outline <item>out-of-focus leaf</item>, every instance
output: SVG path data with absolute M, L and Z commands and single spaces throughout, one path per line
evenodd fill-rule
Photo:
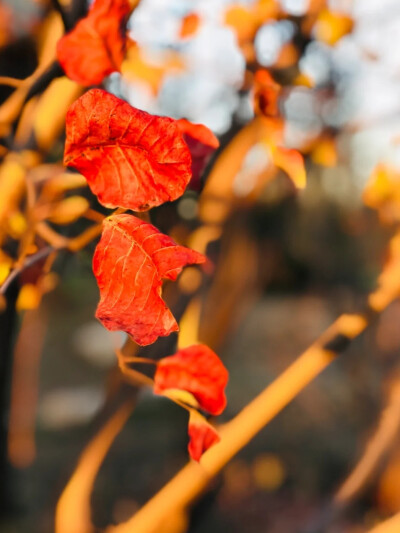
M 39 306 L 41 299 L 41 293 L 39 289 L 35 284 L 28 283 L 23 285 L 19 293 L 18 298 L 16 304 L 16 309 L 19 311 L 35 309 Z
M 225 24 L 233 29 L 237 36 L 239 42 L 247 41 L 253 39 L 258 27 L 258 21 L 257 17 L 251 8 L 240 5 L 233 5 L 227 8 L 225 15 Z
M 159 361 L 154 378 L 154 393 L 159 394 L 165 394 L 170 389 L 179 389 L 190 392 L 196 399 L 201 409 L 215 415 L 221 414 L 226 406 L 225 388 L 228 380 L 228 372 L 219 357 L 206 345 L 200 344 L 183 348 L 171 356 L 165 357 Z
M 285 69 L 291 67 L 298 61 L 299 57 L 299 51 L 294 43 L 288 42 L 283 45 L 280 51 L 277 59 L 274 63 L 274 68 L 281 69 Z
M 332 46 L 344 36 L 351 32 L 353 25 L 353 19 L 347 15 L 343 13 L 332 11 L 328 9 L 325 9 L 320 12 L 314 27 L 314 32 L 316 39 L 328 45 Z
M 87 186 L 87 182 L 84 176 L 80 174 L 76 173 L 69 173 L 65 172 L 65 173 L 58 174 L 48 179 L 43 186 L 42 191 L 42 196 L 48 200 L 51 200 L 61 195 L 70 190 L 81 188 Z
M 182 195 L 191 177 L 191 156 L 176 121 L 170 118 L 154 116 L 134 108 L 122 100 L 100 89 L 94 89 L 87 92 L 70 107 L 67 116 L 67 135 L 64 162 L 80 171 L 87 179 L 90 187 L 101 203 L 108 207 L 123 207 L 141 211 L 177 198 Z
M 60 39 L 57 45 L 57 58 L 69 78 L 86 86 L 100 84 L 104 77 L 120 69 L 125 54 L 126 38 L 126 19 L 131 9 L 128 0 L 95 0 L 87 16 L 79 21 L 75 28 Z
M 40 98 L 34 114 L 33 130 L 39 147 L 44 150 L 48 150 L 52 145 L 64 127 L 66 113 L 68 108 L 82 92 L 82 88 L 75 82 L 65 77 L 54 79 L 44 92 Z
M 124 78 L 130 80 L 144 82 L 151 90 L 154 95 L 157 95 L 164 78 L 167 73 L 170 75 L 175 72 L 183 71 L 184 67 L 182 60 L 176 53 L 169 51 L 161 64 L 155 64 L 149 61 L 145 56 L 139 46 L 134 43 L 128 49 L 126 57 L 121 66 L 121 72 Z
M 72 196 L 62 200 L 55 205 L 52 210 L 48 218 L 52 222 L 56 224 L 62 225 L 69 224 L 75 221 L 79 218 L 86 212 L 89 207 L 89 202 L 84 198 L 80 196 Z
M 338 158 L 336 142 L 332 137 L 322 137 L 318 139 L 312 150 L 310 155 L 313 162 L 322 166 L 328 167 L 332 167 L 336 166 Z
M 279 112 L 278 103 L 279 96 L 281 92 L 281 86 L 276 83 L 268 71 L 260 68 L 255 74 L 254 79 L 254 104 L 256 113 L 260 113 L 266 116 L 277 116 Z
M 400 171 L 393 167 L 383 164 L 379 164 L 372 173 L 364 190 L 363 197 L 364 203 L 369 207 L 377 210 L 381 221 L 387 224 L 391 224 L 400 220 Z
M 17 207 L 20 199 L 25 189 L 25 180 L 26 170 L 24 166 L 14 154 L 9 154 L 0 166 L 0 226 L 11 211 Z
M 13 239 L 19 239 L 24 233 L 28 227 L 26 219 L 22 213 L 18 211 L 13 212 L 8 218 L 7 222 L 8 228 L 8 232 Z
M 93 269 L 99 286 L 101 298 L 95 315 L 108 330 L 124 330 L 140 345 L 152 344 L 159 336 L 166 336 L 179 328 L 171 312 L 161 298 L 162 279 L 175 280 L 185 265 L 204 262 L 206 258 L 197 252 L 178 245 L 169 237 L 161 233 L 153 226 L 131 215 L 115 215 L 105 219 L 102 237 L 96 249 L 93 259 Z
M 191 410 L 190 414 L 188 430 L 189 438 L 188 450 L 192 459 L 198 462 L 203 454 L 211 447 L 219 442 L 220 438 L 217 432 L 207 421 L 201 414 L 194 410 Z
M 199 15 L 195 13 L 190 13 L 184 16 L 182 20 L 181 25 L 179 32 L 179 37 L 183 39 L 186 38 L 193 37 L 198 30 L 201 22 Z

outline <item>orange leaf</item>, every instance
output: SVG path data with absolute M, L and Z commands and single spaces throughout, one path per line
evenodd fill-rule
M 198 344 L 180 350 L 172 356 L 165 357 L 159 361 L 154 378 L 154 393 L 159 394 L 165 394 L 171 389 L 177 389 L 191 392 L 197 401 L 199 408 L 214 415 L 220 415 L 226 406 L 226 399 L 224 391 L 228 380 L 228 373 L 225 367 L 215 352 L 205 345 Z
M 55 224 L 64 225 L 70 224 L 75 221 L 79 218 L 87 211 L 89 207 L 89 203 L 84 197 L 75 195 L 63 199 L 59 202 L 54 205 L 48 217 L 49 220 Z
M 268 71 L 260 69 L 255 73 L 254 80 L 254 103 L 256 112 L 264 114 L 266 116 L 276 116 L 279 114 L 278 99 L 281 92 L 281 86 L 276 83 Z
M 200 25 L 200 16 L 195 13 L 190 13 L 183 17 L 179 34 L 180 38 L 186 38 L 194 36 L 198 30 Z
M 57 58 L 68 77 L 73 80 L 86 86 L 100 84 L 104 77 L 115 71 L 119 71 L 124 57 L 126 44 L 125 29 L 127 16 L 131 10 L 128 0 L 95 0 L 87 16 L 79 21 L 74 29 L 61 38 L 57 45 Z
M 393 167 L 381 163 L 375 167 L 364 190 L 363 197 L 364 203 L 369 207 L 378 211 L 380 219 L 383 223 L 390 224 L 400 221 L 400 171 Z
M 353 26 L 353 22 L 352 18 L 343 13 L 331 11 L 327 9 L 323 9 L 319 15 L 314 29 L 315 35 L 318 40 L 328 45 L 332 46 L 344 36 L 352 30 Z
M 65 148 L 64 161 L 66 165 L 74 167 L 85 176 L 93 193 L 97 195 L 100 203 L 108 207 L 123 207 L 140 211 L 176 199 L 182 195 L 191 177 L 191 156 L 176 121 L 170 118 L 154 116 L 132 107 L 126 102 L 100 89 L 92 89 L 79 98 L 68 110 L 66 122 L 67 138 Z
M 338 157 L 336 144 L 335 140 L 331 137 L 321 137 L 316 143 L 311 152 L 311 158 L 314 163 L 327 167 L 332 167 L 336 166 Z
M 194 461 L 199 461 L 202 455 L 211 447 L 219 442 L 220 438 L 216 430 L 208 423 L 204 417 L 194 410 L 191 410 L 190 414 L 188 430 L 190 439 L 188 447 L 189 454 Z
M 103 233 L 93 258 L 93 269 L 100 291 L 101 298 L 96 311 L 96 316 L 108 330 L 124 330 L 140 345 L 152 344 L 159 336 L 166 336 L 179 328 L 172 314 L 161 297 L 162 279 L 175 280 L 185 265 L 205 262 L 205 257 L 197 252 L 178 245 L 168 236 L 161 233 L 153 226 L 131 215 L 113 215 L 104 221 Z

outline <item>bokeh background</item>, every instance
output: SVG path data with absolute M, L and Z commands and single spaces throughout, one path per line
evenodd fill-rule
M 379 162 L 394 167 L 400 163 L 400 6 L 397 0 L 340 0 L 324 3 L 311 0 L 280 0 L 278 17 L 268 17 L 257 25 L 252 17 L 257 1 L 199 0 L 142 0 L 129 21 L 130 36 L 138 45 L 131 50 L 122 74 L 112 74 L 105 87 L 143 110 L 205 124 L 217 134 L 222 144 L 205 169 L 203 185 L 234 138 L 254 119 L 254 71 L 267 68 L 284 88 L 278 109 L 284 120 L 284 143 L 304 153 L 308 187 L 297 192 L 283 171 L 270 177 L 271 156 L 257 141 L 239 157 L 230 151 L 238 170 L 221 191 L 229 196 L 229 210 L 217 202 L 202 219 L 221 221 L 221 235 L 207 250 L 217 269 L 205 289 L 207 296 L 201 315 L 200 338 L 209 341 L 229 369 L 228 406 L 220 421 L 229 420 L 301 354 L 340 314 L 361 310 L 379 275 L 393 229 L 363 204 L 363 188 Z M 400 403 L 397 397 L 400 336 L 400 302 L 395 302 L 329 367 L 231 461 L 191 511 L 189 531 L 195 533 L 221 531 L 255 533 L 361 533 L 400 509 L 400 432 L 395 428 L 358 491 L 339 506 L 334 498 L 379 431 L 388 403 L 393 421 L 400 417 Z M 114 349 L 124 341 L 123 335 L 108 333 L 93 317 L 99 295 L 90 265 L 94 243 L 75 255 L 61 255 L 56 262 L 58 285 L 43 298 L 39 307 L 20 314 L 13 328 L 14 369 L 3 391 L 11 395 L 11 410 L 3 413 L 6 426 L 14 431 L 7 441 L 0 528 L 3 533 L 43 533 L 53 531 L 56 504 L 87 442 L 97 432 L 114 402 L 133 393 L 117 369 Z M 115 440 L 97 476 L 91 499 L 93 523 L 98 530 L 127 519 L 171 478 L 187 461 L 186 413 L 177 406 L 142 389 L 133 414 Z M 52 5 L 26 0 L 11 0 L 0 3 L 0 75 L 26 78 L 37 64 L 33 43 Z M 153 223 L 180 241 L 198 227 L 200 191 L 188 191 L 182 199 L 151 211 Z M 313 9 L 342 14 L 344 22 L 319 19 L 308 20 Z M 188 295 L 198 281 L 194 272 L 180 281 L 180 290 Z M 63 149 L 62 133 L 49 153 L 47 161 L 58 161 Z M 5 102 L 13 89 L 0 86 L 0 99 Z M 11 324 L 2 322 L 2 328 L 10 332 Z M 0 352 L 6 358 L 5 340 Z M 192 15 L 191 25 L 182 21 Z

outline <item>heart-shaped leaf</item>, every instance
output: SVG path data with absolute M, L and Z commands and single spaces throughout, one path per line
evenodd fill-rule
M 97 195 L 100 202 L 107 207 L 123 207 L 141 211 L 177 198 L 182 195 L 191 177 L 191 154 L 174 119 L 154 116 L 132 107 L 126 102 L 100 89 L 91 89 L 69 107 L 66 122 L 66 141 L 64 159 L 65 164 L 79 170 L 86 178 L 93 193 Z

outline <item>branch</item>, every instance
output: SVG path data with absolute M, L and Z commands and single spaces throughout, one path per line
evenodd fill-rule
M 128 521 L 117 526 L 108 528 L 107 533 L 161 533 L 164 525 L 174 513 L 182 514 L 188 507 L 205 489 L 214 476 L 262 429 L 343 351 L 347 348 L 351 341 L 361 334 L 383 310 L 400 295 L 400 282 L 399 269 L 400 265 L 399 248 L 400 232 L 392 238 L 390 245 L 390 257 L 379 279 L 379 286 L 369 297 L 366 312 L 358 314 L 342 315 L 285 371 L 233 419 L 221 428 L 221 441 L 207 452 L 203 457 L 200 465 L 192 462 L 186 465 L 182 470 Z
M 28 257 L 23 265 L 17 267 L 13 270 L 11 272 L 0 288 L 0 294 L 5 294 L 8 288 L 15 279 L 25 270 L 46 257 L 57 250 L 51 246 L 46 246 L 34 254 Z
M 400 529 L 400 513 L 397 513 L 396 515 L 372 528 L 368 533 L 399 533 Z
M 391 385 L 388 404 L 386 406 L 381 415 L 377 429 L 369 441 L 363 455 L 349 476 L 338 490 L 334 498 L 334 503 L 341 506 L 345 505 L 358 494 L 369 480 L 384 457 L 393 444 L 400 427 L 400 380 L 396 379 Z

